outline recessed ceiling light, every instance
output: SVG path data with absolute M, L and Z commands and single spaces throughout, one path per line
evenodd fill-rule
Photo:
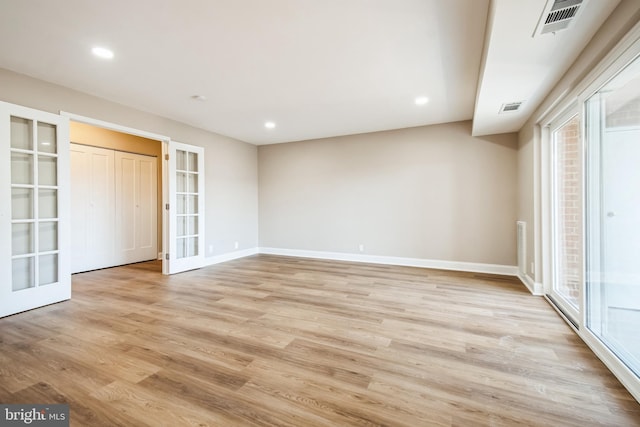
M 266 129 L 273 129 L 277 126 L 276 125 L 275 123 L 271 121 L 266 121 L 264 125 Z
M 114 52 L 106 48 L 100 47 L 93 47 L 92 49 L 92 53 L 96 56 L 105 59 L 112 59 L 114 56 Z
M 425 96 L 420 96 L 415 99 L 415 104 L 418 105 L 424 105 L 428 103 L 429 102 L 429 98 Z

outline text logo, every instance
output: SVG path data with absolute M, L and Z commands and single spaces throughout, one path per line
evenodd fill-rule
M 23 426 L 54 427 L 69 427 L 69 405 L 65 404 L 54 404 L 50 405 L 40 404 L 0 404 L 0 427 Z

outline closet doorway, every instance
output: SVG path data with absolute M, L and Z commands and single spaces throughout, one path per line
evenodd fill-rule
M 74 273 L 157 259 L 162 251 L 162 212 L 161 208 L 162 198 L 162 145 L 159 141 L 72 121 L 70 125 L 71 157 L 71 202 L 72 238 L 71 271 Z

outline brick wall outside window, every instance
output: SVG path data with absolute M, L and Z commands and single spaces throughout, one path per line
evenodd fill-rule
M 556 291 L 577 307 L 579 300 L 582 238 L 581 203 L 580 123 L 579 116 L 576 116 L 555 132 L 555 167 L 556 171 L 555 198 L 557 215 L 556 220 L 556 253 L 557 273 L 555 287 Z

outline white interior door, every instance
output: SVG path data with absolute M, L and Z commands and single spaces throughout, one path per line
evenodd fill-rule
M 0 198 L 0 263 L 2 274 L 0 282 L 0 317 L 65 300 L 71 298 L 69 195 L 69 130 L 68 119 L 57 115 L 6 103 L 0 102 Z
M 113 150 L 76 144 L 71 144 L 71 215 L 73 226 L 71 237 L 71 263 L 72 273 L 80 272 L 109 267 L 115 265 L 114 260 L 115 213 L 114 208 L 115 203 L 114 180 L 114 155 Z
M 116 265 L 156 259 L 158 254 L 157 245 L 157 161 L 155 157 L 116 151 L 115 156 L 115 185 L 116 201 L 115 205 L 116 231 Z
M 171 141 L 169 145 L 168 173 L 169 191 L 169 251 L 165 255 L 166 264 L 163 269 L 164 274 L 171 274 L 202 267 L 204 260 L 204 148 Z

